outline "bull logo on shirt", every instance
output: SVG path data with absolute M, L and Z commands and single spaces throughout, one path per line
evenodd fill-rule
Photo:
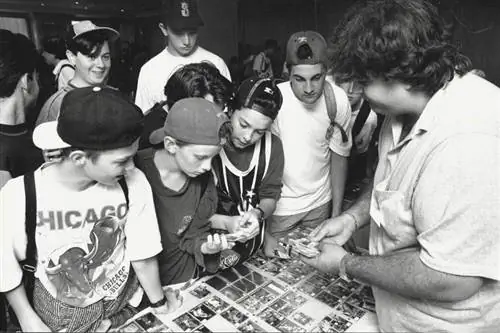
M 65 300 L 72 299 L 77 299 L 82 296 L 91 294 L 93 290 L 93 284 L 97 279 L 101 278 L 104 272 L 98 268 L 105 263 L 111 258 L 122 238 L 122 230 L 120 227 L 118 219 L 114 216 L 107 216 L 94 224 L 89 236 L 88 253 L 80 247 L 72 247 L 63 252 L 59 257 L 57 264 L 51 259 L 46 270 L 48 276 L 57 289 L 57 297 Z

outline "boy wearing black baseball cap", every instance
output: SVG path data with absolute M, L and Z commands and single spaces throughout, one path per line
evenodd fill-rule
M 270 223 L 270 231 L 281 237 L 301 223 L 313 227 L 330 218 L 338 215 L 341 209 L 347 166 L 347 157 L 349 156 L 352 142 L 349 125 L 351 112 L 349 102 L 343 90 L 332 82 L 325 80 L 328 65 L 326 40 L 316 31 L 301 31 L 291 35 L 287 43 L 286 62 L 290 75 L 290 82 L 285 82 L 278 85 L 283 97 L 282 109 L 273 124 L 272 131 L 282 140 L 285 159 L 282 193 Z
M 197 97 L 181 99 L 172 106 L 163 127 L 153 132 L 150 137 L 151 144 L 156 147 L 161 144 L 162 148 L 149 148 L 139 152 L 136 161 L 137 165 L 145 174 L 152 186 L 162 239 L 163 250 L 159 257 L 161 281 L 164 286 L 188 281 L 205 273 L 215 273 L 219 268 L 221 251 L 230 248 L 233 244 L 229 243 L 224 235 L 212 232 L 210 218 L 215 214 L 217 203 L 217 195 L 211 171 L 211 161 L 220 151 L 224 143 L 229 124 L 227 117 L 219 106 L 205 99 Z
M 284 163 L 284 158 L 281 140 L 270 132 L 270 128 L 281 107 L 282 101 L 282 95 L 272 79 L 254 77 L 243 81 L 236 94 L 231 117 L 232 130 L 230 139 L 221 152 L 213 161 L 213 170 L 216 175 L 219 200 L 217 214 L 212 218 L 214 226 L 232 232 L 248 222 L 250 227 L 245 228 L 249 234 L 244 232 L 233 249 L 238 254 L 238 258 L 229 264 L 234 264 L 246 260 L 261 248 L 263 242 L 265 255 L 272 256 L 276 243 L 272 237 L 266 233 L 266 219 L 272 215 L 281 192 Z M 251 226 L 255 224 L 257 228 Z
M 147 62 L 141 69 L 138 79 L 135 102 L 145 113 L 149 110 L 157 103 L 163 102 L 166 98 L 164 92 L 164 88 L 167 81 L 171 74 L 179 67 L 186 64 L 206 61 L 212 63 L 227 79 L 231 80 L 229 69 L 222 58 L 198 45 L 198 30 L 204 23 L 198 12 L 197 0 L 168 0 L 167 5 L 166 12 L 162 20 L 159 24 L 159 28 L 167 39 L 167 45 L 164 50 Z
M 60 149 L 62 156 L 59 160 L 47 163 L 31 174 L 10 180 L 0 193 L 1 259 L 4 274 L 0 282 L 0 291 L 5 292 L 20 322 L 23 331 L 91 331 L 102 330 L 120 325 L 119 314 L 138 289 L 138 282 L 142 285 L 150 301 L 163 312 L 175 309 L 178 305 L 175 293 L 167 291 L 168 301 L 161 288 L 156 257 L 162 248 L 150 186 L 142 173 L 134 167 L 133 161 L 143 124 L 143 113 L 114 89 L 95 87 L 73 89 L 64 97 L 58 121 L 45 123 L 35 128 L 34 143 L 43 150 Z M 24 285 L 20 284 L 23 273 L 19 261 L 33 256 L 29 249 L 36 248 L 33 300 L 26 298 Z M 29 241 L 36 236 L 35 242 Z

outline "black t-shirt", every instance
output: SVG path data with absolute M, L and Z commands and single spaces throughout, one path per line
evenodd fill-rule
M 9 172 L 13 178 L 20 176 L 37 168 L 44 162 L 42 152 L 33 144 L 31 131 L 28 131 L 26 124 L 12 125 L 8 125 L 0 124 L 0 170 Z

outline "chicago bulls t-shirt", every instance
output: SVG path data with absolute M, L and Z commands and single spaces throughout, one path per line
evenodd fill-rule
M 74 191 L 51 178 L 51 173 L 45 172 L 43 166 L 35 172 L 35 180 L 37 195 L 37 217 L 36 240 L 38 252 L 38 265 L 35 275 L 55 298 L 73 306 L 85 307 L 101 299 L 112 299 L 117 297 L 123 289 L 130 271 L 130 261 L 146 259 L 154 256 L 161 251 L 161 241 L 150 187 L 142 172 L 135 168 L 126 178 L 129 191 L 130 206 L 128 212 L 124 192 L 118 184 L 111 186 L 95 184 L 82 191 Z M 0 229 L 1 239 L 0 266 L 2 273 L 0 280 L 0 292 L 9 291 L 21 283 L 22 272 L 17 261 L 25 259 L 26 241 L 24 218 L 25 210 L 25 199 L 23 178 L 19 177 L 8 182 L 0 192 Z

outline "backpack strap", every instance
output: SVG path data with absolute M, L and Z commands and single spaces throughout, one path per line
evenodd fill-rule
M 124 177 L 122 177 L 118 182 L 124 194 L 126 200 L 127 210 L 128 212 L 129 206 L 129 191 L 127 183 Z
M 34 275 L 37 265 L 37 250 L 35 237 L 36 233 L 36 215 L 37 209 L 36 194 L 36 190 L 34 178 L 34 172 L 31 172 L 24 175 L 25 201 L 25 229 L 27 237 L 26 258 L 22 261 L 20 263 L 23 270 L 23 280 L 29 302 L 33 305 L 33 294 L 35 277 Z
M 345 131 L 342 126 L 335 121 L 337 112 L 337 105 L 335 95 L 332 87 L 330 83 L 325 80 L 324 91 L 326 105 L 328 116 L 330 120 L 330 124 L 326 132 L 325 139 L 329 142 L 331 138 L 335 127 L 339 128 L 340 132 L 341 132 L 342 140 L 344 143 L 348 141 L 348 137 Z
M 362 104 L 359 112 L 353 125 L 352 132 L 352 136 L 355 137 L 359 134 L 368 117 L 370 113 L 371 109 L 367 101 L 365 99 Z
M 61 75 L 62 70 L 67 67 L 69 67 L 74 70 L 75 70 L 75 67 L 72 65 L 67 63 L 63 65 L 62 64 L 61 69 L 60 67 L 58 74 L 57 72 L 56 80 L 58 80 L 60 75 Z

